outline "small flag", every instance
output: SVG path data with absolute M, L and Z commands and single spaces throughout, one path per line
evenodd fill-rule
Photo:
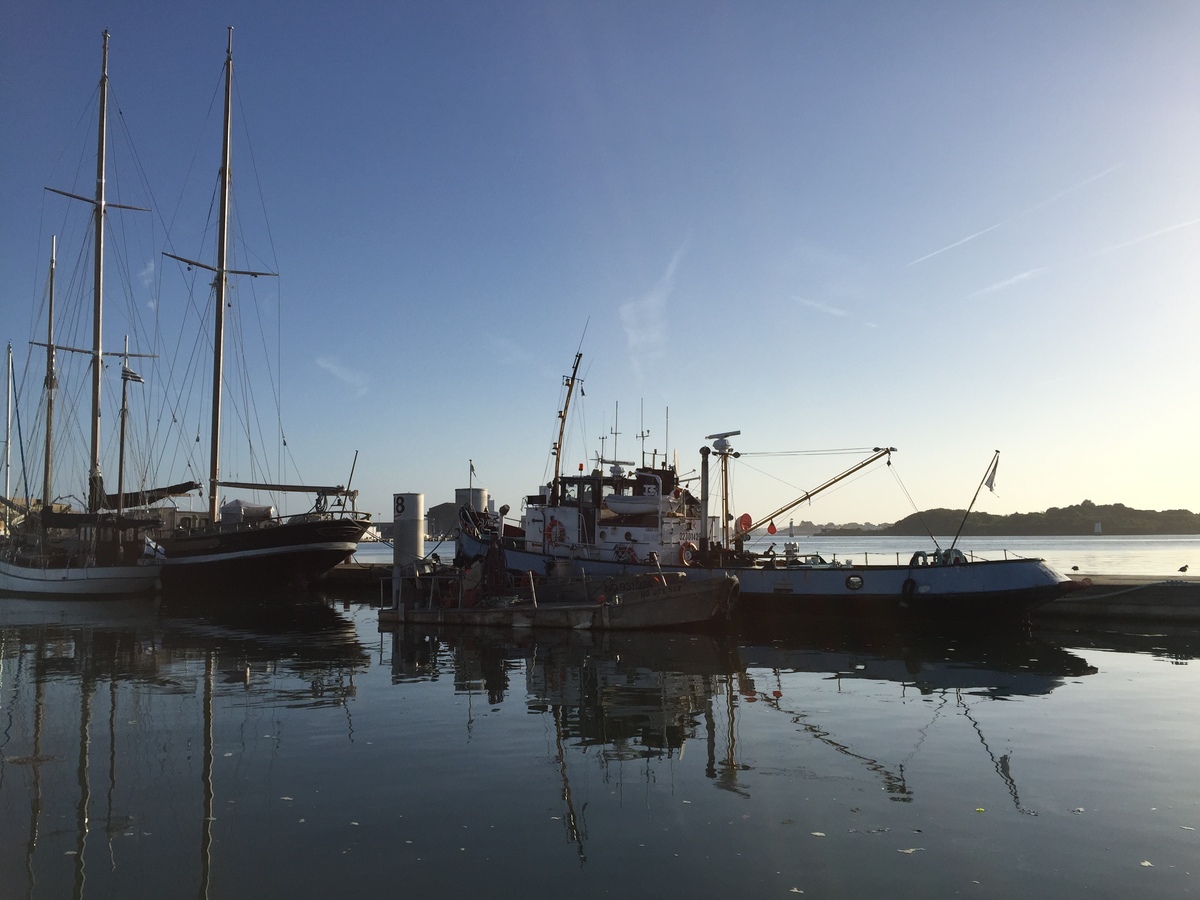
M 476 475 L 476 470 L 473 464 L 473 461 L 469 461 L 470 463 L 470 473 L 471 477 Z
M 144 379 L 127 366 L 123 365 L 122 368 L 122 379 L 125 381 L 131 381 L 140 383 L 144 383 Z
M 777 529 L 772 519 L 768 526 L 767 531 L 769 535 L 774 535 L 777 533 Z
M 998 466 L 998 454 L 985 481 L 986 487 L 993 493 L 995 493 L 994 486 L 995 479 Z

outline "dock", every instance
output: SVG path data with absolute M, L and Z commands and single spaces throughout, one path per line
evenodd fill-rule
M 1081 576 L 1072 574 L 1072 579 L 1081 587 L 1035 610 L 1033 616 L 1035 620 L 1066 619 L 1089 621 L 1132 620 L 1181 624 L 1200 624 L 1200 578 L 1183 576 L 1158 579 L 1146 576 L 1101 575 Z
M 392 576 L 393 564 L 389 562 L 343 562 L 325 575 L 322 581 L 326 585 L 342 587 L 375 587 Z

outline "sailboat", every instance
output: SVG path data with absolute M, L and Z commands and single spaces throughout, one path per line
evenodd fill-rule
M 163 581 L 165 591 L 205 591 L 235 589 L 267 590 L 303 585 L 322 576 L 351 555 L 369 526 L 369 514 L 356 510 L 357 493 L 346 486 L 316 486 L 258 483 L 222 480 L 220 468 L 224 319 L 229 276 L 269 276 L 275 273 L 232 269 L 228 265 L 233 66 L 232 43 L 233 28 L 229 28 L 225 70 L 224 120 L 219 190 L 219 221 L 216 265 L 212 265 L 167 253 L 163 254 L 187 265 L 213 272 L 215 316 L 207 522 L 197 527 L 177 529 L 159 538 L 163 554 Z M 315 494 L 316 499 L 310 512 L 292 517 L 278 517 L 272 507 L 236 501 L 220 506 L 220 488 Z
M 124 515 L 123 488 L 118 495 L 105 494 L 100 464 L 101 429 L 100 416 L 103 357 L 112 354 L 102 351 L 104 227 L 107 209 L 139 209 L 105 201 L 105 182 L 108 80 L 107 69 L 109 33 L 105 30 L 99 96 L 97 168 L 95 197 L 86 197 L 54 189 L 54 193 L 92 204 L 94 219 L 92 347 L 85 349 L 54 344 L 54 297 L 55 251 L 52 247 L 49 277 L 49 317 L 46 343 L 46 422 L 42 498 L 37 502 L 27 496 L 21 501 L 3 497 L 8 513 L 14 513 L 0 548 L 0 591 L 29 595 L 64 594 L 122 596 L 151 591 L 159 586 L 161 565 L 148 548 L 143 532 L 157 523 Z M 54 396 L 57 385 L 55 362 L 57 350 L 85 354 L 91 357 L 90 455 L 86 510 L 65 509 L 53 502 L 52 481 L 54 466 Z M 127 347 L 122 371 L 129 373 Z

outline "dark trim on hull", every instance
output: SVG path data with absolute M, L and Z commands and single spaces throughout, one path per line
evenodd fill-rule
M 367 523 L 349 519 L 333 519 L 298 522 L 288 522 L 257 527 L 206 529 L 167 539 L 162 542 L 166 555 L 162 571 L 163 591 L 192 594 L 204 591 L 267 591 L 303 587 L 326 574 L 352 554 L 367 527 Z

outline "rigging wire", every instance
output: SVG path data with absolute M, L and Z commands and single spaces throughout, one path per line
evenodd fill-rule
M 908 500 L 921 525 L 933 541 L 936 548 L 940 550 L 940 545 L 937 540 L 932 531 L 928 526 L 915 502 L 902 482 L 894 465 L 890 465 L 889 467 L 895 480 Z
M 740 457 L 781 457 L 804 456 L 823 456 L 872 453 L 875 448 L 871 447 L 854 447 L 850 448 L 839 448 L 819 450 L 758 451 L 741 452 Z

